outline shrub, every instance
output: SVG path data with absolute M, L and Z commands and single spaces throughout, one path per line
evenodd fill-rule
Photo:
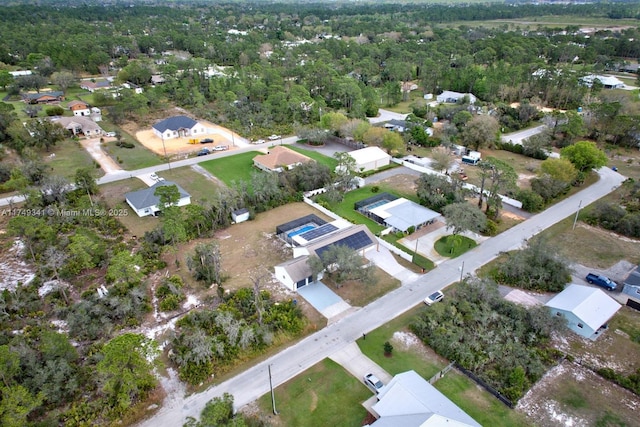
M 47 116 L 60 116 L 64 114 L 64 109 L 60 106 L 54 106 L 46 108 L 45 113 L 46 111 Z
M 371 192 L 374 193 L 378 193 L 380 189 L 379 186 L 374 186 L 371 188 Z
M 383 346 L 385 355 L 391 355 L 393 351 L 393 345 L 388 341 L 386 341 Z
M 543 197 L 539 194 L 531 190 L 525 189 L 523 190 L 519 190 L 515 196 L 516 200 L 522 202 L 522 207 L 525 211 L 532 212 L 532 213 L 541 211 L 544 207 L 545 203 Z
M 498 224 L 494 221 L 490 219 L 487 219 L 485 227 L 482 233 L 489 236 L 493 236 L 497 235 L 498 229 Z

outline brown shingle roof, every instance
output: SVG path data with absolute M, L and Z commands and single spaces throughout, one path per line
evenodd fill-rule
M 288 167 L 300 163 L 311 161 L 312 159 L 302 154 L 296 152 L 284 146 L 276 146 L 271 148 L 268 154 L 256 156 L 253 160 L 266 168 L 270 170 L 275 170 L 279 167 L 283 166 Z

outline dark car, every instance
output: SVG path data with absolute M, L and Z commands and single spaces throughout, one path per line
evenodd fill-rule
M 593 273 L 589 273 L 586 277 L 587 282 L 604 288 L 611 291 L 615 290 L 617 286 L 612 280 L 605 276 L 599 275 Z
M 204 148 L 198 152 L 197 155 L 198 156 L 202 156 L 210 154 L 210 153 L 209 149 L 205 148 Z
M 207 138 L 200 140 L 201 145 L 202 144 L 213 143 L 214 141 L 214 140 L 210 138 Z

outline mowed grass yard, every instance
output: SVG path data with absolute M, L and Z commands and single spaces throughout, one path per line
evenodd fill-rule
M 200 163 L 201 168 L 202 167 L 225 183 L 228 186 L 232 186 L 234 182 L 237 183 L 241 181 L 250 182 L 252 173 L 259 170 L 253 167 L 253 157 L 264 153 L 256 151 L 241 153 L 231 156 L 211 160 Z
M 85 168 L 87 167 L 92 169 L 95 177 L 98 178 L 104 175 L 104 171 L 98 167 L 87 151 L 77 142 L 71 139 L 65 139 L 52 148 L 51 153 L 42 150 L 41 153 L 45 163 L 53 169 L 52 173 L 66 178 L 73 182 L 75 177 L 76 170 L 80 168 Z M 49 157 L 50 154 L 55 154 L 55 157 Z
M 293 144 L 291 145 L 287 145 L 287 148 L 291 148 L 290 149 L 313 159 L 317 162 L 324 165 L 328 167 L 330 171 L 334 171 L 338 163 L 335 158 L 326 156 L 318 152 L 303 148 L 303 144 Z
M 273 426 L 319 427 L 334 426 L 360 426 L 368 413 L 360 403 L 371 397 L 371 393 L 363 383 L 354 377 L 338 364 L 327 358 L 275 389 L 275 399 L 278 416 L 271 416 L 272 410 L 271 396 L 268 392 L 258 400 L 259 417 Z

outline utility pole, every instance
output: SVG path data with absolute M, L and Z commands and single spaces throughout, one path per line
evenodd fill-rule
M 278 415 L 278 413 L 276 409 L 275 397 L 274 392 L 272 381 L 271 367 L 272 365 L 270 364 L 268 365 L 269 379 L 271 396 L 273 412 L 274 415 Z
M 581 207 L 582 200 L 580 200 L 578 208 L 576 212 L 573 224 L 572 230 L 575 230 L 576 225 L 578 218 Z
M 164 152 L 165 160 L 167 161 L 169 169 L 170 172 L 171 170 L 171 166 L 169 157 L 167 155 L 165 143 L 164 136 L 162 133 L 162 143 Z
M 462 264 L 460 268 L 460 281 L 461 283 L 463 279 L 464 267 L 464 261 L 462 261 Z

